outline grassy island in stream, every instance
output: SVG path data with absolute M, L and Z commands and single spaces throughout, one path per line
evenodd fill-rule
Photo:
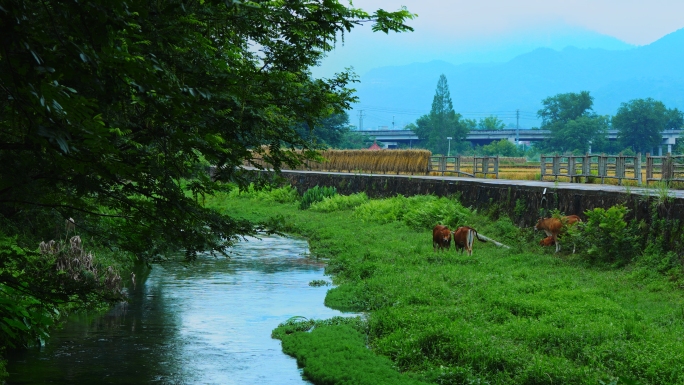
M 461 206 L 454 198 L 418 197 L 369 200 L 363 195 L 334 198 L 300 211 L 297 193 L 288 187 L 264 192 L 249 191 L 239 194 L 235 191 L 208 199 L 206 203 L 234 216 L 278 226 L 282 231 L 308 237 L 313 257 L 328 260 L 327 272 L 337 286 L 329 291 L 325 301 L 328 306 L 342 310 L 367 312 L 367 321 L 356 318 L 312 321 L 298 318 L 283 323 L 272 335 L 282 340 L 284 352 L 296 357 L 306 376 L 316 384 L 379 384 L 383 383 L 488 384 L 684 384 L 684 292 L 681 285 L 681 262 L 669 262 L 666 270 L 657 266 L 665 257 L 653 248 L 635 250 L 628 263 L 597 264 L 580 248 L 577 255 L 568 254 L 571 246 L 554 255 L 553 248 L 543 249 L 537 244 L 542 235 L 535 236 L 529 229 L 519 229 L 507 218 L 494 219 Z M 451 251 L 433 252 L 431 228 L 433 221 L 454 225 L 471 225 L 487 236 L 511 246 L 510 250 L 476 241 L 472 257 Z

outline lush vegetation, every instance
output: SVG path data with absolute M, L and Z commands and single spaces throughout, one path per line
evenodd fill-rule
M 601 383 L 684 384 L 684 302 L 682 262 L 670 245 L 683 243 L 672 233 L 666 242 L 663 229 L 674 226 L 656 217 L 651 229 L 640 224 L 624 221 L 625 207 L 586 212 L 587 222 L 563 238 L 564 250 L 572 250 L 572 241 L 577 241 L 577 255 L 566 252 L 554 255 L 553 248 L 544 249 L 537 245 L 540 238 L 529 229 L 518 229 L 507 217 L 492 221 L 484 214 L 462 206 L 456 199 L 426 196 L 398 197 L 339 206 L 339 210 L 300 210 L 297 203 L 260 205 L 257 200 L 233 199 L 225 195 L 206 201 L 215 208 L 249 219 L 277 224 L 281 230 L 308 236 L 313 256 L 328 259 L 327 271 L 337 285 L 327 293 L 326 304 L 337 309 L 367 312 L 367 321 L 327 321 L 318 326 L 311 320 L 290 320 L 274 331 L 274 336 L 283 340 L 283 350 L 297 358 L 305 373 L 315 384 L 362 383 L 387 368 L 386 357 L 407 381 L 421 381 L 439 384 L 466 383 L 516 384 Z M 476 240 L 473 257 L 447 252 L 433 253 L 430 227 L 436 223 L 474 226 L 478 231 L 511 247 L 508 251 Z M 396 383 L 388 373 L 373 383 Z

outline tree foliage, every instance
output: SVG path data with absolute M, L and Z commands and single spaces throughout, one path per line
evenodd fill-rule
M 305 140 L 309 141 L 312 148 L 322 147 L 332 147 L 339 148 L 346 140 L 348 134 L 351 130 L 349 123 L 349 114 L 345 111 L 333 114 L 325 118 L 321 119 L 319 123 L 312 128 L 306 123 L 302 123 L 298 128 L 299 135 Z
M 168 251 L 182 249 L 191 260 L 199 250 L 222 251 L 240 236 L 254 232 L 253 224 L 204 207 L 201 198 L 223 188 L 216 180 L 246 184 L 244 166 L 260 156 L 277 169 L 284 163 L 294 166 L 312 154 L 316 146 L 298 130 L 302 121 L 312 128 L 343 112 L 355 98 L 348 86 L 355 76 L 346 71 L 328 79 L 314 79 L 308 70 L 334 47 L 337 38 L 361 23 L 372 22 L 374 31 L 410 31 L 405 21 L 415 16 L 403 8 L 396 12 L 379 10 L 371 14 L 335 0 L 247 1 L 148 1 L 4 0 L 0 1 L 0 213 L 0 235 L 15 241 L 19 250 L 35 250 L 40 240 L 55 239 L 54 226 L 73 216 L 80 235 L 116 253 L 128 252 L 143 260 Z M 30 281 L 19 290 L 40 302 L 60 302 L 74 291 Z M 20 266 L 35 255 L 24 251 L 0 255 L 0 269 L 10 263 Z M 0 278 L 0 289 L 6 294 L 13 277 L 5 269 Z M 209 164 L 216 167 L 213 180 L 208 173 Z
M 417 119 L 416 124 L 410 127 L 420 139 L 424 141 L 426 147 L 435 153 L 447 154 L 450 145 L 451 150 L 456 150 L 465 139 L 469 131 L 468 127 L 461 119 L 461 115 L 454 111 L 446 76 L 442 74 L 439 78 L 430 113 Z M 451 145 L 446 138 L 451 136 L 453 139 Z
M 543 108 L 537 112 L 542 121 L 542 128 L 550 131 L 550 138 L 539 145 L 543 150 L 560 152 L 575 151 L 582 153 L 588 152 L 590 146 L 599 147 L 605 145 L 609 123 L 608 117 L 593 114 L 593 98 L 587 90 L 579 93 L 562 93 L 542 100 Z
M 664 104 L 651 98 L 645 99 L 635 99 L 626 103 L 622 103 L 612 121 L 613 126 L 618 130 L 618 139 L 623 147 L 631 148 L 634 152 L 648 152 L 653 148 L 662 144 L 662 133 L 670 124 L 682 126 L 682 113 L 676 109 L 670 110 L 666 108 Z
M 492 115 L 484 118 L 481 118 L 477 124 L 477 128 L 475 129 L 482 130 L 504 130 L 505 126 L 504 122 L 497 117 Z
M 498 141 L 495 141 L 491 143 L 478 148 L 478 152 L 482 155 L 491 156 L 497 155 L 507 157 L 515 157 L 524 155 L 523 151 L 517 147 L 514 143 L 506 139 L 502 139 Z

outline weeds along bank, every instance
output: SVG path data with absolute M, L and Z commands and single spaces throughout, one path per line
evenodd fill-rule
M 517 227 L 506 217 L 491 220 L 484 211 L 472 211 L 454 199 L 419 196 L 370 200 L 362 193 L 342 197 L 331 189 L 319 188 L 301 198 L 294 189 L 287 187 L 260 191 L 232 192 L 206 200 L 207 204 L 239 217 L 268 224 L 286 232 L 308 237 L 313 257 L 328 259 L 327 270 L 336 285 L 327 294 L 326 305 L 337 309 L 367 313 L 367 318 L 321 320 L 291 319 L 272 332 L 274 337 L 282 340 L 283 350 L 297 359 L 305 374 L 315 384 L 353 383 L 357 384 L 408 383 L 460 384 L 465 383 L 515 384 L 602 383 L 684 384 L 684 297 L 681 252 L 666 249 L 664 241 L 653 230 L 641 228 L 639 222 L 624 222 L 626 208 L 620 206 L 606 210 L 592 210 L 575 232 L 562 237 L 563 250 L 572 250 L 570 243 L 576 242 L 577 254 L 558 253 L 537 246 L 543 235 Z M 438 222 L 453 228 L 466 224 L 512 248 L 506 249 L 476 241 L 472 258 L 453 251 L 433 252 L 431 228 Z M 299 209 L 306 199 L 309 209 Z
M 74 220 L 42 232 L 47 238 L 35 235 L 25 228 L 21 232 L 2 222 L 0 226 L 0 352 L 4 353 L 6 349 L 20 349 L 45 343 L 53 329 L 71 312 L 85 310 L 104 310 L 114 303 L 125 299 L 122 290 L 125 280 L 130 280 L 134 262 L 130 254 L 104 247 L 91 237 L 81 239 L 78 224 Z M 7 376 L 4 358 L 0 363 L 0 384 Z M 35 217 L 36 222 L 40 224 L 44 217 Z M 8 237 L 5 232 L 16 234 Z M 48 241 L 39 241 L 42 237 Z

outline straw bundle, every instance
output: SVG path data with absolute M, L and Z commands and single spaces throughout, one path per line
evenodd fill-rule
M 303 169 L 327 171 L 343 171 L 356 172 L 354 171 L 381 173 L 425 173 L 428 168 L 428 164 L 430 160 L 431 152 L 426 150 L 325 150 L 320 152 L 325 161 L 321 162 L 308 161 L 304 166 L 298 167 L 298 169 Z
M 358 171 L 382 173 L 423 173 L 427 171 L 429 161 L 430 161 L 431 152 L 426 150 L 325 150 L 320 154 L 328 161 L 322 164 L 311 164 L 311 169 L 317 169 L 335 171 Z

